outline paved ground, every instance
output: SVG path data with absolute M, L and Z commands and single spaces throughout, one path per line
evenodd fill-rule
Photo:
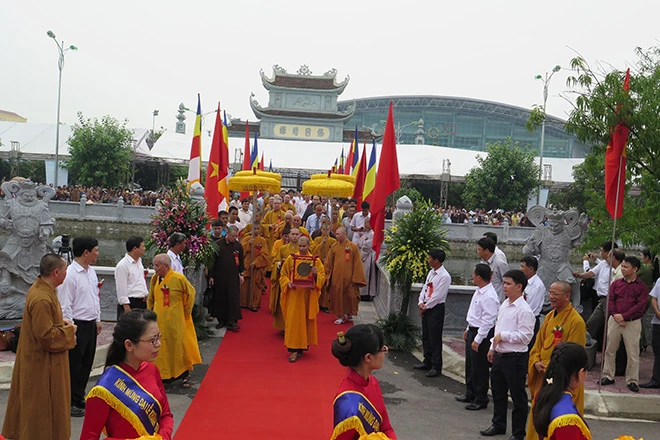
M 492 415 L 492 407 L 482 411 L 472 412 L 465 410 L 462 405 L 454 400 L 454 396 L 463 392 L 463 384 L 448 377 L 426 378 L 423 373 L 412 370 L 411 366 L 419 361 L 412 355 L 394 352 L 390 352 L 383 368 L 376 373 L 382 387 L 393 425 L 400 439 L 445 439 L 449 440 L 480 439 L 479 430 L 489 426 Z M 179 424 L 189 406 L 214 355 L 222 340 L 223 333 L 200 344 L 204 364 L 196 367 L 193 373 L 193 387 L 185 391 L 178 382 L 167 385 L 167 393 L 175 418 L 175 427 Z M 648 440 L 658 438 L 660 423 L 625 420 L 607 420 L 588 418 L 588 422 L 591 428 L 594 439 L 605 440 L 613 439 L 623 434 L 634 435 L 636 439 L 642 437 Z M 8 390 L 0 390 L 0 423 L 3 421 L 8 394 Z M 83 419 L 72 419 L 72 439 L 78 439 Z M 374 317 L 367 304 L 361 312 L 364 320 L 372 320 Z M 94 384 L 96 379 L 91 379 L 90 386 Z M 508 438 L 501 436 L 496 438 Z

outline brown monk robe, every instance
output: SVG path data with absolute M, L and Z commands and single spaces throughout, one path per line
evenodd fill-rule
M 284 217 L 284 222 L 279 223 L 275 230 L 272 234 L 274 240 L 281 239 L 284 228 L 288 226 L 289 230 L 293 227 L 293 217 L 294 215 L 292 211 L 287 211 Z
M 281 290 L 279 280 L 282 265 L 284 261 L 289 255 L 298 251 L 298 241 L 300 237 L 300 233 L 298 229 L 294 228 L 289 232 L 289 243 L 280 247 L 276 255 L 273 259 L 271 275 L 270 309 L 273 316 L 273 327 L 283 331 L 285 330 L 285 323 L 280 301 L 280 296 Z
M 273 209 L 265 214 L 261 222 L 264 231 L 268 230 L 268 234 L 263 234 L 266 236 L 270 250 L 275 239 L 274 234 L 278 227 L 284 222 L 286 211 L 281 208 L 282 199 L 278 196 L 273 196 L 271 200 L 273 200 Z
M 292 227 L 298 228 L 301 232 L 301 236 L 304 236 L 310 239 L 310 243 L 312 240 L 311 236 L 308 231 L 303 225 L 302 227 L 302 219 L 301 215 L 298 214 L 293 216 L 293 223 Z
M 330 249 L 324 264 L 326 275 L 326 283 L 329 287 L 330 305 L 330 311 L 337 316 L 336 325 L 352 320 L 352 316 L 357 314 L 360 297 L 360 288 L 366 286 L 366 282 L 359 248 L 353 243 L 347 239 L 347 230 L 343 226 L 338 228 L 336 233 L 337 241 Z
M 69 321 L 64 321 L 60 305 L 55 288 L 63 282 L 66 276 L 66 262 L 60 255 L 48 254 L 42 258 L 40 265 L 40 276 L 27 292 L 20 337 L 13 372 L 2 433 L 8 439 L 28 440 L 35 439 L 69 440 L 71 433 L 70 415 L 71 393 L 68 350 L 75 348 L 75 335 L 76 327 Z
M 329 236 L 330 230 L 330 226 L 328 223 L 324 223 L 321 227 L 321 236 L 315 238 L 310 249 L 311 253 L 320 257 L 322 261 L 326 261 L 327 256 L 333 244 L 336 243 L 336 239 Z M 319 299 L 319 305 L 322 310 L 327 311 L 330 306 L 330 298 L 328 290 L 328 285 L 325 283 L 321 290 L 321 295 Z
M 251 235 L 252 228 L 254 223 L 250 222 L 239 233 L 241 240 L 246 237 Z M 270 236 L 270 232 L 262 226 L 261 231 L 261 236 L 265 238 L 267 242 L 267 244 L 271 242 L 269 240 Z M 261 223 L 262 217 L 261 211 L 257 210 L 254 214 L 254 222 Z M 271 248 L 269 246 L 269 253 Z
M 241 243 L 244 251 L 244 266 L 246 269 L 243 273 L 245 281 L 241 286 L 240 299 L 240 305 L 256 312 L 260 306 L 262 294 L 266 288 L 266 280 L 265 276 L 266 272 L 270 266 L 271 261 L 266 240 L 260 235 L 261 229 L 261 223 L 254 222 L 251 235 L 244 237 Z M 252 253 L 254 248 L 254 258 Z

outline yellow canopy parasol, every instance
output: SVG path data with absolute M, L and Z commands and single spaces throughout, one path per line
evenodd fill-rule
M 233 175 L 240 177 L 257 175 L 258 176 L 271 178 L 281 182 L 282 178 L 281 174 L 271 172 L 263 171 L 257 169 L 253 170 L 249 170 L 239 171 Z
M 267 191 L 270 193 L 278 193 L 280 190 L 280 182 L 273 178 L 250 174 L 249 175 L 235 176 L 229 178 L 228 186 L 230 191 Z
M 303 182 L 302 189 L 303 194 L 314 195 L 329 197 L 352 197 L 354 190 L 354 186 L 350 183 L 343 180 L 328 178 L 323 179 L 311 179 Z
M 332 179 L 344 181 L 349 183 L 354 186 L 356 183 L 356 179 L 354 176 L 329 172 L 328 174 L 314 174 L 309 177 L 313 180 L 320 179 L 327 179 L 329 174 L 329 178 Z

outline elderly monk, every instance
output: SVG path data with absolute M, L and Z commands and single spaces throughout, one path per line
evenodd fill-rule
M 280 196 L 278 195 L 271 198 L 273 209 L 265 214 L 261 223 L 264 229 L 269 231 L 267 237 L 269 244 L 269 248 L 275 240 L 274 234 L 278 227 L 283 224 L 285 220 L 286 210 L 281 207 L 282 200 Z
M 550 303 L 553 309 L 547 315 L 537 335 L 536 341 L 529 354 L 528 373 L 528 386 L 533 402 L 541 387 L 550 358 L 555 346 L 561 342 L 575 342 L 585 347 L 586 341 L 586 326 L 584 320 L 571 304 L 571 296 L 572 290 L 570 284 L 564 281 L 559 281 L 552 284 L 548 292 Z M 581 415 L 584 411 L 584 384 L 571 391 L 572 399 Z M 539 438 L 533 425 L 533 414 L 530 409 L 526 438 L 528 440 L 535 440 Z
M 254 222 L 251 235 L 244 238 L 241 243 L 243 247 L 244 257 L 244 264 L 245 270 L 243 274 L 245 281 L 241 286 L 240 295 L 240 303 L 241 307 L 249 308 L 251 311 L 256 312 L 260 306 L 262 294 L 266 288 L 266 272 L 270 266 L 271 261 L 266 240 L 260 235 L 261 229 L 261 223 Z
M 76 346 L 75 332 L 77 327 L 70 321 L 63 319 L 61 308 L 55 288 L 62 284 L 66 276 L 67 264 L 63 257 L 55 254 L 47 254 L 40 260 L 40 275 L 27 292 L 20 337 L 14 366 L 2 433 L 7 439 L 40 439 L 69 440 L 71 433 L 70 413 L 71 395 L 68 351 Z
M 240 237 L 246 237 L 251 235 L 252 228 L 255 221 L 256 222 L 261 223 L 262 219 L 262 212 L 258 210 L 254 212 L 254 218 L 253 222 L 248 223 L 243 229 L 239 231 Z M 262 224 L 261 232 L 261 236 L 265 238 L 270 245 L 270 231 L 265 229 Z M 269 245 L 269 252 L 271 248 Z
M 172 270 L 170 257 L 166 254 L 159 254 L 154 257 L 153 266 L 155 273 L 151 279 L 149 293 L 147 301 L 147 308 L 157 313 L 158 326 L 162 335 L 159 354 L 154 364 L 159 368 L 162 380 L 183 377 L 183 387 L 188 389 L 191 385 L 189 372 L 193 369 L 193 365 L 202 363 L 195 329 L 191 315 L 195 298 L 195 290 L 185 276 Z
M 324 268 L 319 258 L 312 256 L 309 252 L 310 240 L 306 237 L 301 237 L 298 241 L 298 252 L 288 256 L 282 266 L 280 280 L 282 310 L 284 314 L 285 326 L 284 343 L 289 353 L 289 362 L 294 362 L 312 345 L 318 345 L 317 320 L 319 309 L 318 301 L 320 294 L 320 289 L 324 282 Z M 300 257 L 312 257 L 311 261 L 300 262 Z M 301 270 L 307 264 L 308 272 Z
M 282 311 L 280 294 L 281 292 L 279 280 L 281 272 L 281 268 L 283 263 L 289 255 L 298 251 L 298 244 L 300 237 L 300 231 L 296 228 L 292 228 L 289 233 L 288 243 L 280 247 L 277 253 L 272 260 L 271 281 L 270 308 L 274 318 L 273 323 L 273 327 L 278 329 L 283 332 L 285 328 L 284 316 Z
M 366 281 L 359 248 L 353 243 L 347 239 L 347 230 L 343 226 L 338 228 L 336 232 L 337 242 L 331 247 L 324 264 L 325 269 L 326 281 L 329 287 L 330 305 L 330 311 L 337 316 L 335 324 L 342 324 L 352 320 L 352 316 L 357 314 L 360 297 L 360 288 L 366 286 Z
M 312 254 L 320 257 L 322 261 L 326 261 L 328 255 L 331 247 L 338 241 L 330 236 L 330 223 L 324 223 L 321 227 L 321 236 L 315 238 L 312 243 L 310 251 Z M 330 298 L 327 283 L 322 289 L 319 301 L 320 308 L 325 312 L 329 311 L 330 303 Z
M 293 217 L 293 221 L 292 226 L 299 229 L 301 233 L 301 236 L 304 236 L 312 240 L 311 236 L 307 230 L 302 224 L 303 223 L 302 218 L 300 215 L 294 215 Z
M 287 226 L 290 228 L 293 227 L 293 219 L 294 215 L 292 211 L 289 210 L 285 213 L 284 218 L 284 222 L 280 223 L 279 224 L 273 233 L 273 236 L 274 240 L 280 239 L 282 234 L 283 229 Z

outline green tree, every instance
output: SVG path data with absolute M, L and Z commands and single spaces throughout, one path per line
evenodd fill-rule
M 126 127 L 128 121 L 121 122 L 109 116 L 104 116 L 101 120 L 89 118 L 85 119 L 79 111 L 78 116 L 78 123 L 72 127 L 72 134 L 69 140 L 71 158 L 67 164 L 71 181 L 77 184 L 110 187 L 117 187 L 123 185 L 127 180 L 130 171 L 131 147 L 133 132 Z
M 605 208 L 603 176 L 603 160 L 612 127 L 619 123 L 626 124 L 630 129 L 627 159 L 626 192 L 623 215 L 617 222 L 616 236 L 626 245 L 643 243 L 656 252 L 660 251 L 660 243 L 657 239 L 657 220 L 660 216 L 660 117 L 660 47 L 646 49 L 636 48 L 637 62 L 631 73 L 629 93 L 623 87 L 625 72 L 616 70 L 604 71 L 600 64 L 595 70 L 583 57 L 575 57 L 570 64 L 576 74 L 568 78 L 569 91 L 574 97 L 574 106 L 567 123 L 567 131 L 575 135 L 583 142 L 592 144 L 592 148 L 585 161 L 584 174 L 574 173 L 576 184 L 585 189 L 585 207 L 592 220 L 585 245 L 594 246 L 601 240 L 612 238 L 613 221 Z
M 512 210 L 526 205 L 530 194 L 539 184 L 539 168 L 534 161 L 534 152 L 525 152 L 518 142 L 513 145 L 509 137 L 506 141 L 487 144 L 487 158 L 477 158 L 479 165 L 468 172 L 465 177 L 465 188 L 463 192 L 463 205 L 470 207 L 479 207 L 487 209 L 499 209 Z

